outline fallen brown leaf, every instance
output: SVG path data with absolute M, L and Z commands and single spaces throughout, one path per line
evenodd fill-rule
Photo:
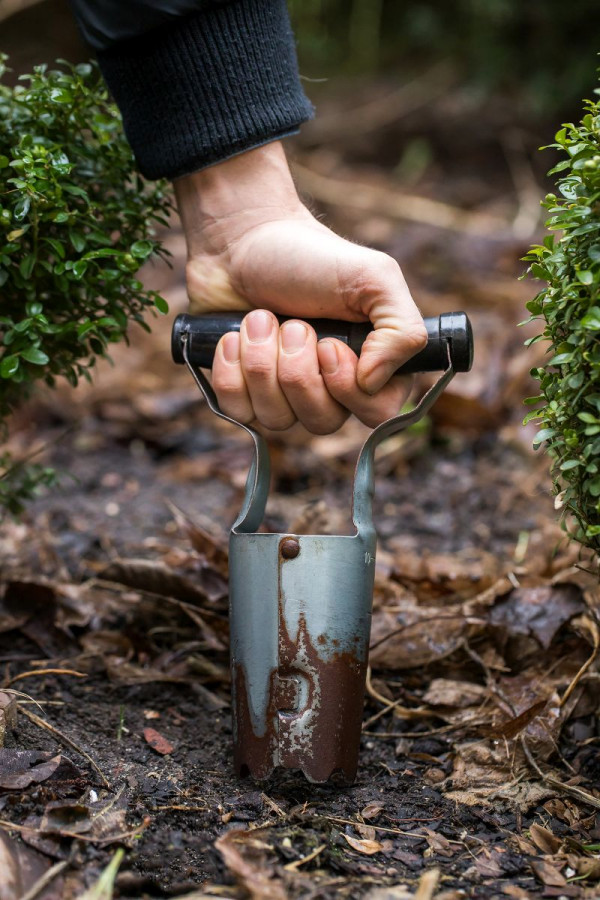
M 361 811 L 361 816 L 365 819 L 373 819 L 377 817 L 382 812 L 385 807 L 381 802 L 375 801 L 370 801 Z
M 358 852 L 369 856 L 380 852 L 383 848 L 381 843 L 375 840 L 363 839 L 359 839 L 347 834 L 343 833 L 343 837 L 352 848 Z
M 215 847 L 221 855 L 226 866 L 232 873 L 242 888 L 246 890 L 252 900 L 287 900 L 288 894 L 281 882 L 272 877 L 274 872 L 267 869 L 264 863 L 264 857 L 259 854 L 257 859 L 245 858 L 241 852 L 247 842 L 254 841 L 257 837 L 257 831 L 252 832 L 242 829 L 232 829 L 215 841 Z M 249 848 L 256 855 L 256 848 Z
M 21 900 L 35 885 L 39 885 L 44 876 L 50 868 L 50 861 L 40 854 L 0 830 L 0 900 Z M 57 877 L 52 882 L 41 889 L 36 895 L 36 900 L 62 900 L 62 877 Z
M 545 860 L 533 860 L 530 863 L 532 869 L 537 878 L 545 885 L 555 887 L 562 887 L 566 886 L 567 882 L 565 878 L 557 868 Z
M 156 730 L 150 727 L 146 727 L 143 731 L 144 740 L 158 753 L 162 755 L 167 755 L 173 752 L 174 748 L 173 744 L 169 741 Z
M 39 784 L 54 776 L 65 779 L 73 779 L 81 776 L 80 772 L 73 763 L 61 754 L 54 754 L 44 751 L 19 750 L 4 748 L 0 750 L 0 787 L 9 790 L 21 790 L 34 783 Z
M 552 855 L 559 851 L 563 843 L 561 839 L 557 837 L 548 829 L 533 822 L 530 828 L 530 835 L 532 840 L 539 849 L 544 853 Z
M 501 738 L 512 739 L 527 727 L 545 708 L 547 704 L 548 700 L 542 700 L 535 703 L 527 709 L 518 715 L 499 725 L 482 727 L 481 730 L 486 736 L 498 739 Z
M 16 695 L 4 692 L 0 692 L 0 748 L 4 747 L 4 741 L 6 733 L 12 730 L 16 727 L 17 719 L 17 706 Z

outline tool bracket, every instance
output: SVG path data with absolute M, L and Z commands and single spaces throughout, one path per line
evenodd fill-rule
M 346 781 L 353 781 L 357 769 L 370 630 L 376 547 L 376 536 L 372 520 L 375 450 L 383 440 L 408 428 L 423 418 L 454 376 L 449 343 L 447 368 L 412 411 L 393 417 L 373 430 L 362 446 L 355 469 L 352 515 L 356 533 L 349 535 L 300 535 L 260 533 L 271 479 L 269 453 L 265 439 L 258 431 L 224 414 L 205 374 L 190 363 L 185 330 L 180 336 L 183 359 L 211 410 L 219 417 L 246 430 L 254 442 L 254 454 L 246 482 L 245 498 L 230 535 L 230 617 L 235 769 L 240 773 L 265 779 L 277 766 L 300 769 L 310 781 L 323 782 L 339 771 Z

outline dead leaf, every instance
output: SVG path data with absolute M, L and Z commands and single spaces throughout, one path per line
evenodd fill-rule
M 374 841 L 376 837 L 376 830 L 373 826 L 360 823 L 358 823 L 354 826 L 363 839 Z
M 43 856 L 2 831 L 0 835 L 0 900 L 20 900 L 39 880 L 50 868 L 50 861 Z M 53 880 L 50 884 L 36 895 L 36 900 L 61 900 L 62 896 L 63 879 L 59 876 Z
M 207 594 L 188 578 L 179 574 L 158 560 L 140 559 L 121 559 L 113 562 L 108 566 L 100 570 L 98 577 L 106 581 L 114 582 L 125 585 L 134 589 L 159 595 L 173 597 L 179 600 L 198 605 L 202 605 L 208 601 Z
M 156 730 L 150 727 L 147 727 L 143 729 L 143 734 L 146 741 L 152 748 L 156 752 L 162 755 L 167 755 L 173 752 L 174 746 L 163 736 Z
M 497 558 L 485 551 L 470 547 L 456 553 L 434 553 L 426 551 L 420 554 L 405 551 L 401 549 L 396 553 L 394 576 L 401 584 L 415 594 L 419 603 L 426 605 L 443 600 L 445 604 L 472 598 L 487 590 L 496 583 L 500 575 L 500 571 Z M 394 547 L 394 541 L 390 540 L 390 546 Z
M 519 635 L 531 637 L 544 649 L 548 649 L 554 637 L 564 624 L 583 612 L 585 608 L 580 590 L 572 584 L 558 584 L 513 590 L 506 599 L 500 601 L 489 611 L 489 620 L 491 624 L 504 629 L 508 640 Z
M 16 726 L 17 722 L 17 704 L 16 695 L 4 692 L 0 692 L 0 748 L 4 747 L 4 741 L 6 733 L 13 730 Z
M 362 818 L 368 820 L 373 819 L 378 817 L 385 807 L 381 802 L 375 801 L 371 801 L 361 810 L 361 814 Z
M 0 748 L 0 787 L 9 790 L 21 790 L 34 783 L 41 783 L 52 777 L 64 780 L 76 779 L 81 777 L 81 773 L 73 763 L 61 754 L 54 754 L 44 751 L 35 751 Z
M 383 849 L 382 844 L 375 840 L 363 839 L 358 839 L 350 835 L 343 833 L 343 837 L 352 848 L 362 854 L 370 856 L 380 852 Z
M 170 508 L 180 529 L 186 534 L 194 549 L 205 558 L 207 563 L 224 578 L 228 579 L 228 559 L 227 540 L 224 534 L 214 534 L 214 521 L 207 519 L 206 523 L 200 521 L 200 517 L 197 513 L 193 520 L 181 510 L 169 503 Z
M 516 846 L 520 852 L 527 855 L 536 856 L 537 854 L 537 849 L 533 843 L 518 833 L 513 833 L 510 838 L 510 843 Z
M 241 851 L 248 843 L 257 837 L 257 830 L 252 832 L 241 829 L 232 829 L 215 841 L 215 847 L 221 855 L 226 866 L 232 873 L 238 882 L 248 893 L 253 900 L 287 900 L 288 894 L 280 882 L 271 877 L 274 873 L 269 871 L 264 864 L 264 854 L 259 853 L 262 848 L 249 848 L 257 859 L 244 858 Z
M 566 886 L 567 882 L 565 878 L 557 868 L 545 860 L 532 860 L 530 863 L 532 869 L 538 880 L 547 886 L 558 887 L 562 887 Z
M 558 853 L 563 843 L 561 839 L 557 837 L 548 829 L 533 822 L 530 828 L 530 835 L 532 840 L 535 844 L 543 853 L 551 855 Z
M 600 859 L 588 857 L 580 857 L 577 862 L 577 871 L 578 875 L 584 878 L 599 881 L 600 879 Z
M 90 839 L 110 843 L 111 839 L 120 840 L 126 828 L 127 803 L 122 789 L 116 796 L 106 792 L 96 799 L 90 800 L 85 796 L 78 800 L 64 800 L 52 801 L 47 804 L 39 821 L 30 820 L 27 824 L 30 829 L 46 836 L 63 836 L 84 835 Z
M 463 708 L 478 704 L 487 696 L 488 692 L 487 688 L 478 684 L 466 681 L 459 681 L 443 678 L 437 678 L 432 680 L 426 692 L 423 697 L 423 701 L 430 706 L 443 706 L 459 708 Z
M 490 853 L 482 853 L 475 858 L 475 867 L 479 875 L 483 878 L 499 878 L 502 874 L 502 870 L 498 862 L 499 854 L 493 851 Z
M 414 598 L 404 602 L 401 609 L 394 613 L 384 609 L 375 610 L 373 615 L 369 659 L 373 668 L 405 669 L 419 668 L 431 662 L 445 658 L 457 649 L 463 642 L 469 630 L 470 624 L 460 607 L 455 612 L 451 606 L 442 611 L 436 607 L 418 607 Z
M 423 832 L 428 844 L 429 850 L 428 856 L 434 853 L 448 858 L 454 855 L 457 851 L 458 847 L 451 844 L 449 840 L 442 835 L 428 828 L 423 828 Z
M 547 700 L 542 700 L 535 703 L 520 714 L 497 726 L 487 727 L 481 728 L 482 733 L 489 737 L 511 739 L 515 737 L 522 731 L 544 710 L 547 705 Z

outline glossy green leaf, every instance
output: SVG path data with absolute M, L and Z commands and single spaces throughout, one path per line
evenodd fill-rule
M 49 361 L 49 356 L 37 347 L 30 347 L 20 352 L 21 357 L 30 363 L 40 366 L 46 365 Z

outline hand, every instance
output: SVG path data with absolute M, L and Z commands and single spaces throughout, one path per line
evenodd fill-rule
M 188 246 L 187 283 L 191 312 L 252 309 L 244 320 L 239 334 L 229 332 L 218 344 L 211 378 L 222 410 L 244 424 L 256 421 L 271 429 L 284 430 L 299 420 L 313 433 L 329 433 L 337 430 L 351 412 L 371 427 L 398 413 L 410 390 L 410 381 L 393 375 L 396 369 L 426 344 L 426 330 L 397 263 L 385 254 L 344 240 L 315 219 L 298 198 L 281 145 L 275 142 L 174 182 Z M 372 322 L 376 330 L 367 338 L 359 359 L 345 344 L 332 338 L 317 342 L 315 332 L 300 319 L 320 317 Z M 279 326 L 273 312 L 299 318 Z

